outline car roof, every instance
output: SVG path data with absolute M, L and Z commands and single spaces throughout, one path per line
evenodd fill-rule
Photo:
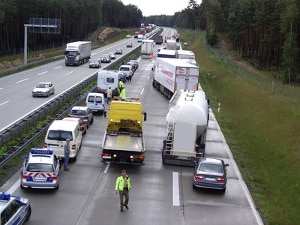
M 201 158 L 201 163 L 207 163 L 216 164 L 220 164 L 221 165 L 222 164 L 222 160 L 221 159 L 213 158 L 203 158 L 202 160 Z
M 35 163 L 52 164 L 53 162 L 54 155 L 53 150 L 52 152 L 51 150 L 52 154 L 35 153 L 31 153 L 31 151 L 28 156 L 29 157 L 28 159 L 28 163 Z M 45 149 L 46 151 L 48 150 L 46 149 Z
M 75 106 L 71 109 L 74 110 L 88 110 L 88 107 L 84 106 Z
M 36 84 L 51 84 L 51 82 L 39 82 Z

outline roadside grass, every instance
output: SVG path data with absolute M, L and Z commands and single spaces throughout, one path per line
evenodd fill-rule
M 273 94 L 269 91 L 264 90 L 248 79 L 239 75 L 237 71 L 223 63 L 222 60 L 208 50 L 204 45 L 205 33 L 180 30 L 180 33 L 183 40 L 189 43 L 188 48 L 195 52 L 197 61 L 201 71 L 200 83 L 206 94 L 210 100 L 212 109 L 228 143 L 245 181 L 255 201 L 256 206 L 262 217 L 265 224 L 280 225 L 287 225 L 298 224 L 300 220 L 299 210 L 300 206 L 300 111 L 299 96 L 290 96 L 287 98 L 283 96 Z M 220 112 L 216 111 L 221 102 Z M 265 76 L 261 72 L 258 76 Z M 282 88 L 289 88 L 288 86 Z

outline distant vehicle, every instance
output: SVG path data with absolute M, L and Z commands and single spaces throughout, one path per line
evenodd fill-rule
M 111 60 L 117 59 L 116 58 L 116 57 L 115 53 L 111 52 L 109 53 Z
M 140 55 L 141 53 L 141 58 L 151 58 L 153 56 L 153 52 L 155 45 L 155 44 L 154 40 L 149 40 L 145 39 L 147 40 L 143 40 L 141 46 L 141 50 Z
M 196 163 L 193 181 L 193 188 L 199 188 L 218 189 L 224 191 L 226 190 L 227 178 L 227 168 L 225 167 L 229 166 L 229 164 L 225 164 L 223 160 L 219 159 L 211 158 L 201 158 L 197 164 Z
M 71 117 L 66 117 L 61 120 L 66 121 L 74 121 L 79 123 L 80 125 L 80 129 L 82 133 L 82 135 L 86 134 L 87 132 L 87 130 L 89 126 L 89 124 L 87 120 L 82 120 L 81 118 Z
M 32 91 L 32 96 L 35 97 L 48 97 L 52 94 L 54 94 L 55 90 L 54 85 L 50 82 L 39 82 L 34 88 Z
M 119 68 L 119 72 L 122 73 L 123 73 L 127 76 L 126 77 L 132 76 L 134 72 L 133 73 L 132 65 L 128 65 L 124 64 L 125 65 L 121 65 Z
M 127 62 L 126 61 L 125 65 L 131 65 L 132 67 L 133 73 L 137 70 L 139 65 L 137 61 L 135 60 L 131 60 Z
M 122 54 L 123 52 L 121 47 L 120 49 L 116 49 L 115 54 Z
M 140 42 L 142 42 L 144 38 L 144 35 L 140 34 L 137 36 L 137 41 Z
M 8 193 L 0 192 L 0 213 L 1 215 L 0 220 L 0 224 L 16 224 L 21 225 L 28 221 L 31 215 L 31 207 L 29 199 L 21 197 L 22 196 L 13 196 Z
M 60 172 L 60 163 L 58 158 L 52 150 L 39 148 L 32 148 L 29 153 L 25 158 L 22 168 L 21 173 L 21 180 L 20 184 L 21 188 L 38 188 L 57 189 L 59 188 Z
M 100 59 L 101 63 L 110 63 L 111 61 L 110 55 L 109 54 L 106 54 L 102 55 Z
M 87 107 L 85 106 L 74 106 L 71 110 L 68 116 L 68 117 L 72 117 L 79 118 L 83 121 L 83 123 L 87 124 L 87 130 L 89 127 L 89 125 L 93 123 L 94 119 L 92 111 Z
M 156 44 L 161 45 L 163 42 L 163 36 L 161 35 L 157 36 L 156 36 L 154 40 Z
M 188 42 L 184 42 L 184 46 L 188 46 Z
M 85 63 L 88 62 L 91 56 L 91 42 L 89 41 L 76 41 L 78 42 L 67 43 L 66 48 L 64 53 L 65 57 L 65 64 L 66 66 L 75 65 L 77 66 Z
M 101 67 L 101 63 L 100 60 L 99 60 L 94 59 L 90 60 L 89 64 L 89 68 L 100 68 Z
M 125 38 L 131 38 L 133 36 L 129 34 L 125 36 L 127 37 Z
M 130 48 L 134 46 L 133 45 L 132 42 L 128 42 L 130 43 L 127 43 L 126 47 Z
M 104 95 L 103 93 L 89 92 L 86 98 L 86 106 L 93 112 L 98 112 L 102 115 L 105 109 L 105 102 Z

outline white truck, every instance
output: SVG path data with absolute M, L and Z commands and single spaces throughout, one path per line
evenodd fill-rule
M 189 50 L 177 50 L 177 55 L 178 59 L 185 59 L 190 63 L 196 65 L 196 58 L 194 52 Z
M 188 166 L 194 166 L 195 161 L 198 161 L 200 157 L 203 157 L 205 153 L 206 136 L 209 118 L 209 104 L 204 92 L 201 90 L 196 91 L 188 90 L 180 90 L 174 94 L 173 98 L 170 100 L 169 111 L 166 117 L 167 127 L 167 136 L 163 142 L 162 157 L 163 164 L 170 164 Z
M 141 48 L 141 58 L 151 58 L 153 56 L 153 52 L 155 45 L 155 44 L 154 40 L 150 40 L 146 39 L 142 41 Z
M 113 91 L 116 88 L 118 88 L 119 76 L 119 72 L 116 70 L 100 70 L 98 71 L 97 80 L 97 92 L 99 93 L 103 93 L 106 98 L 107 90 L 110 86 Z
M 176 40 L 172 39 L 168 39 L 166 43 L 166 49 L 169 50 L 177 50 L 177 44 Z
M 156 58 L 156 62 L 154 70 L 152 85 L 165 96 L 170 100 L 176 90 L 196 90 L 198 89 L 200 69 L 199 67 L 190 63 L 185 60 L 180 59 L 160 58 Z
M 91 56 L 91 42 L 89 41 L 76 41 L 78 42 L 67 43 L 66 48 L 64 53 L 65 57 L 65 64 L 66 66 L 75 65 L 77 66 L 85 63 L 88 62 Z

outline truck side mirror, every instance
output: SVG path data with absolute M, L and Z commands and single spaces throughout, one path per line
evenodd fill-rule
M 145 112 L 143 112 L 144 117 L 144 121 L 148 120 L 147 119 L 147 113 Z

